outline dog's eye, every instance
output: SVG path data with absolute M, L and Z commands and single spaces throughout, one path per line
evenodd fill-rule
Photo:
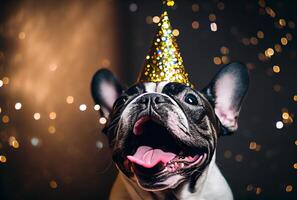
M 185 102 L 192 105 L 198 105 L 198 100 L 195 95 L 191 94 L 187 94 L 185 97 Z
M 126 100 L 127 102 L 128 97 L 126 96 L 122 96 L 118 98 L 114 104 L 113 108 L 117 108 L 122 105 L 125 104 Z

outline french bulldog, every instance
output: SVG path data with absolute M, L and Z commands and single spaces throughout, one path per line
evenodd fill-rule
M 113 160 L 119 170 L 119 174 L 111 191 L 110 199 L 131 199 L 135 200 L 144 199 L 167 199 L 190 200 L 194 199 L 205 200 L 233 200 L 233 195 L 228 184 L 215 163 L 217 141 L 220 136 L 229 135 L 238 129 L 238 118 L 242 102 L 248 88 L 249 82 L 248 70 L 243 64 L 235 62 L 222 67 L 207 87 L 199 91 L 180 83 L 170 82 L 147 82 L 137 83 L 128 89 L 124 88 L 110 71 L 106 69 L 101 69 L 94 75 L 91 85 L 92 95 L 96 104 L 101 105 L 100 114 L 108 119 L 103 132 L 108 138 Z

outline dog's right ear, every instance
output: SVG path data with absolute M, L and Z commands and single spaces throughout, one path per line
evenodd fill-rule
M 248 89 L 249 83 L 249 76 L 248 69 L 242 64 L 237 62 L 233 62 L 221 68 L 221 69 L 215 76 L 211 82 L 207 87 L 202 90 L 202 92 L 209 101 L 213 105 L 216 115 L 220 121 L 222 126 L 221 130 L 220 135 L 229 135 L 236 131 L 238 127 L 238 117 L 240 112 L 241 104 L 246 93 Z
M 100 114 L 106 118 L 108 118 L 110 111 L 111 113 L 112 107 L 117 98 L 121 95 L 123 91 L 123 87 L 122 86 L 113 74 L 112 72 L 107 69 L 99 69 L 95 74 L 92 79 L 91 86 L 91 90 L 92 96 L 95 102 L 95 103 L 100 105 Z

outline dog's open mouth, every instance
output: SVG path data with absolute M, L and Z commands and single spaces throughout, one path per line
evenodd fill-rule
M 172 173 L 180 171 L 180 170 L 189 168 L 193 166 L 197 167 L 203 164 L 206 159 L 207 155 L 205 150 L 201 149 L 198 150 L 196 149 L 187 148 L 185 144 L 180 144 L 177 138 L 171 133 L 170 128 L 163 125 L 160 121 L 153 119 L 149 117 L 142 117 L 136 121 L 133 130 L 133 141 L 131 145 L 133 149 L 130 155 L 127 156 L 127 158 L 132 165 L 132 169 L 137 175 L 141 175 L 148 176 L 153 174 L 168 173 Z

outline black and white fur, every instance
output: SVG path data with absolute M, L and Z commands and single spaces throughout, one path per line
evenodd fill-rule
M 156 83 L 150 82 L 137 84 L 125 90 L 109 70 L 101 69 L 95 74 L 92 81 L 92 94 L 95 102 L 101 106 L 101 114 L 109 119 L 103 132 L 107 135 L 113 155 L 113 160 L 120 171 L 111 193 L 110 199 L 178 199 L 229 200 L 233 199 L 232 193 L 227 183 L 215 163 L 215 154 L 218 137 L 230 134 L 237 130 L 238 116 L 243 98 L 247 91 L 249 83 L 249 78 L 247 68 L 239 63 L 231 63 L 221 69 L 207 87 L 200 91 L 179 83 L 163 82 Z M 154 167 L 154 171 L 144 169 L 144 173 L 135 164 L 128 161 L 126 156 L 135 153 L 137 146 L 144 144 L 166 149 L 184 157 L 190 155 L 206 155 L 202 163 L 195 165 L 188 164 L 184 167 L 177 168 L 176 172 L 169 172 L 163 168 Z M 133 133 L 133 128 L 137 120 L 145 115 L 153 119 L 142 126 L 144 133 L 140 136 Z

